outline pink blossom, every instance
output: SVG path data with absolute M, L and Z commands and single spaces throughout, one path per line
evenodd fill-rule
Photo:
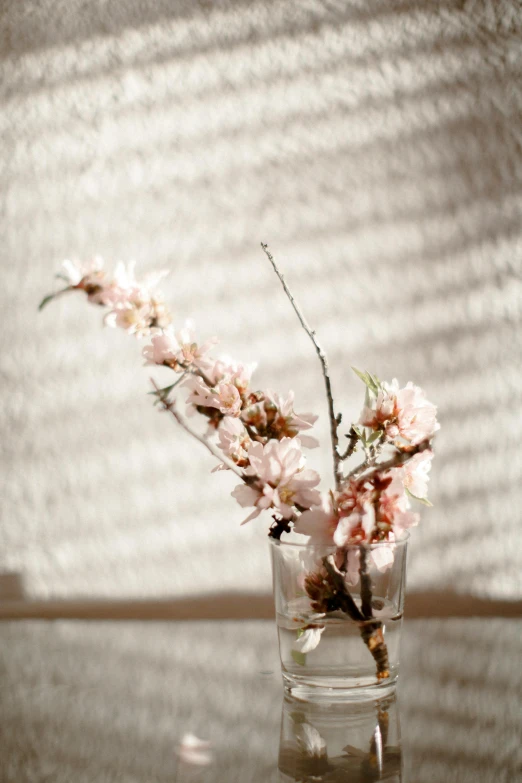
M 192 375 L 187 380 L 185 384 L 192 392 L 187 399 L 187 403 L 203 407 L 213 407 L 220 411 L 223 415 L 230 416 L 239 416 L 241 410 L 242 400 L 239 392 L 237 388 L 233 383 L 222 381 L 218 383 L 213 387 L 209 387 L 201 377 Z
M 316 438 L 309 436 L 304 436 L 300 434 L 303 430 L 311 429 L 319 416 L 310 413 L 300 414 L 296 414 L 293 409 L 295 396 L 291 389 L 285 399 L 275 392 L 267 390 L 266 395 L 267 399 L 276 407 L 278 414 L 278 424 L 290 437 L 294 437 L 299 434 L 300 440 L 302 445 L 309 448 L 313 448 L 318 446 L 319 442 Z
M 268 390 L 264 392 L 258 392 L 251 394 L 241 414 L 244 422 L 256 430 L 257 434 L 268 439 L 299 436 L 302 445 L 311 448 L 319 445 L 317 439 L 307 435 L 301 435 L 302 431 L 310 429 L 318 418 L 312 414 L 296 414 L 293 409 L 294 401 L 294 392 L 290 391 L 286 399 L 272 391 Z
M 218 360 L 213 366 L 205 369 L 205 379 L 197 376 L 190 376 L 184 384 L 190 389 L 191 393 L 187 399 L 187 403 L 207 408 L 212 407 L 217 409 L 221 414 L 229 416 L 239 416 L 243 403 L 243 396 L 247 391 L 250 378 L 253 367 L 245 367 L 240 364 L 232 363 L 228 364 L 223 360 Z M 212 386 L 206 383 L 207 378 Z
M 219 427 L 218 434 L 219 445 L 223 452 L 237 464 L 244 467 L 248 462 L 248 450 L 251 443 L 250 437 L 241 421 L 237 418 L 229 416 L 225 416 Z
M 311 544 L 319 546 L 326 546 L 333 545 L 333 535 L 337 527 L 339 520 L 338 512 L 334 509 L 331 494 L 321 495 L 321 504 L 301 513 L 294 526 L 295 532 L 305 535 L 310 536 Z
M 206 357 L 211 348 L 218 342 L 216 337 L 211 338 L 201 345 L 196 341 L 193 321 L 188 320 L 182 329 L 177 332 L 175 336 L 179 347 L 176 356 L 178 362 L 183 365 L 193 365 L 198 368 L 205 370 L 211 366 L 211 361 Z
M 315 488 L 321 479 L 315 471 L 304 468 L 304 459 L 299 438 L 284 438 L 280 441 L 271 440 L 265 445 L 258 442 L 252 442 L 248 450 L 249 466 L 245 469 L 245 474 L 255 479 L 255 483 L 249 486 L 239 485 L 232 493 L 242 507 L 254 506 L 255 510 L 244 522 L 257 517 L 264 509 L 273 507 L 286 519 L 291 519 L 295 512 L 293 507 L 297 505 L 303 508 L 308 508 L 320 502 L 320 494 Z
M 242 525 L 259 516 L 263 510 L 269 509 L 272 505 L 272 497 L 265 495 L 264 491 L 258 489 L 253 486 L 244 484 L 240 484 L 232 491 L 231 496 L 235 498 L 238 503 L 242 508 L 251 507 L 255 509 L 248 517 L 243 520 Z
M 140 281 L 137 280 L 135 273 L 135 262 L 131 261 L 126 265 L 122 262 L 118 262 L 115 268 L 114 274 L 108 288 L 107 295 L 110 299 L 110 303 L 115 306 L 121 306 L 125 307 L 129 302 L 137 305 L 145 303 L 158 298 L 154 294 L 158 284 L 168 274 L 168 270 L 162 270 L 149 273 Z
M 418 524 L 420 518 L 418 514 L 410 510 L 410 504 L 409 499 L 404 490 L 404 486 L 399 476 L 395 475 L 388 488 L 380 494 L 379 501 L 379 520 L 380 524 L 389 526 L 393 531 L 396 536 L 400 536 L 403 531 Z
M 413 456 L 404 466 L 404 476 L 403 481 L 405 488 L 409 490 L 413 496 L 426 499 L 428 492 L 429 473 L 434 453 L 430 450 L 426 450 Z
M 145 346 L 142 353 L 146 360 L 146 365 L 161 365 L 176 361 L 176 355 L 179 349 L 178 343 L 173 333 L 169 330 L 165 330 L 160 333 L 152 336 L 151 345 Z
M 62 271 L 59 276 L 63 278 L 70 286 L 74 287 L 79 285 L 82 281 L 100 284 L 105 276 L 103 271 L 104 261 L 100 256 L 95 256 L 90 262 L 86 262 L 66 260 L 62 262 Z
M 333 537 L 336 546 L 343 547 L 351 543 L 358 543 L 370 541 L 375 527 L 375 510 L 373 505 L 369 500 L 358 503 L 350 514 L 346 516 L 341 516 Z
M 433 452 L 427 449 L 416 454 L 400 468 L 392 469 L 394 474 L 398 475 L 403 485 L 414 497 L 423 499 L 427 498 L 428 490 L 429 473 L 433 457 Z
M 216 342 L 217 338 L 212 338 L 201 345 L 196 342 L 192 322 L 187 322 L 184 328 L 175 333 L 171 328 L 167 329 L 152 337 L 152 345 L 143 348 L 143 355 L 147 360 L 146 364 L 165 364 L 177 371 L 181 371 L 191 365 L 199 369 L 205 369 L 210 362 L 205 358 L 207 353 Z
M 411 445 L 416 445 L 429 438 L 440 428 L 436 418 L 437 408 L 425 398 L 424 391 L 410 382 L 400 390 L 398 382 L 395 378 L 391 384 L 382 383 L 376 398 L 371 405 L 364 408 L 360 420 L 362 424 L 375 430 L 382 429 L 389 440 L 406 442 Z
M 138 307 L 129 304 L 125 306 L 111 311 L 105 316 L 104 323 L 108 326 L 121 328 L 129 334 L 134 334 L 139 337 L 145 336 L 149 334 L 153 317 L 153 311 L 149 303 Z
M 103 270 L 104 262 L 101 257 L 97 256 L 90 261 L 85 263 L 78 261 L 65 260 L 62 265 L 62 272 L 58 275 L 67 282 L 70 287 L 84 290 L 87 294 L 88 300 L 94 304 L 106 305 L 110 303 L 107 297 L 107 292 L 109 285 L 105 271 Z
M 252 374 L 258 364 L 252 363 L 248 365 L 243 365 L 227 357 L 223 357 L 215 361 L 213 365 L 208 368 L 205 374 L 214 386 L 221 381 L 225 381 L 234 385 L 242 396 L 246 394 L 248 390 Z
M 165 329 L 170 323 L 171 317 L 160 296 L 154 292 L 157 284 L 169 272 L 163 271 L 148 274 L 141 282 L 136 279 L 134 269 L 135 263 L 130 261 L 127 266 L 120 261 L 116 266 L 113 278 L 105 281 L 102 290 L 94 294 L 98 303 L 111 307 L 112 311 L 106 318 L 106 324 L 113 326 L 118 326 L 138 336 L 145 336 L 155 329 Z
M 375 476 L 369 480 L 350 480 L 343 486 L 336 499 L 339 521 L 332 538 L 336 546 L 345 547 L 351 544 L 382 540 L 383 535 L 389 540 L 392 533 L 398 535 L 406 529 L 417 524 L 420 516 L 410 510 L 410 501 L 403 482 L 404 468 L 396 468 L 381 476 Z
M 207 741 L 203 740 L 192 734 L 186 733 L 182 738 L 177 750 L 177 755 L 182 762 L 192 765 L 201 766 L 207 766 L 212 762 L 213 756 L 210 751 L 211 743 Z

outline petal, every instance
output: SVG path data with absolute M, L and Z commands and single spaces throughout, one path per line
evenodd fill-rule
M 321 639 L 321 636 L 325 629 L 325 626 L 314 626 L 314 627 L 306 629 L 302 635 L 294 642 L 293 647 L 294 650 L 303 654 L 310 652 L 318 646 Z
M 295 726 L 294 732 L 297 745 L 307 756 L 315 759 L 326 758 L 327 754 L 327 743 L 316 728 L 309 723 L 303 722 Z
M 226 465 L 224 463 L 220 463 L 214 467 L 211 471 L 211 473 L 215 473 L 220 471 L 229 470 L 230 468 Z
M 261 509 L 257 508 L 250 514 L 250 515 L 241 522 L 241 526 L 247 523 L 253 519 L 258 517 L 261 513 Z
M 259 491 L 245 484 L 240 484 L 231 492 L 231 496 L 234 497 L 241 507 L 255 506 L 257 502 L 261 497 Z
M 301 443 L 303 447 L 312 449 L 317 447 L 321 444 L 318 439 L 314 437 L 300 434 Z

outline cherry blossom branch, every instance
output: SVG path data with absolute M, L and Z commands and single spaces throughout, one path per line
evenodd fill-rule
M 236 465 L 229 460 L 213 446 L 213 444 L 190 427 L 182 416 L 178 412 L 173 402 L 169 402 L 155 381 L 151 378 L 151 382 L 155 389 L 161 403 L 165 411 L 171 413 L 181 427 L 198 441 L 203 444 L 208 451 L 217 459 L 244 481 L 246 476 L 238 469 Z
M 361 479 L 367 480 L 375 475 L 393 468 L 402 466 L 410 460 L 413 456 L 426 450 L 431 447 L 431 437 L 414 446 L 408 451 L 399 451 L 392 457 L 388 460 L 384 462 L 376 464 L 372 469 L 365 474 L 361 475 Z M 347 475 L 347 479 L 367 469 L 371 465 L 367 461 Z
M 343 478 L 342 467 L 342 459 L 338 449 L 338 427 L 341 420 L 341 416 L 335 414 L 334 402 L 333 398 L 331 382 L 329 374 L 328 362 L 326 354 L 320 344 L 315 331 L 311 329 L 295 299 L 287 286 L 284 276 L 279 269 L 268 247 L 265 243 L 261 243 L 261 247 L 265 253 L 281 283 L 286 294 L 292 305 L 301 325 L 312 341 L 321 364 L 326 390 L 330 423 L 330 431 L 332 447 L 334 470 L 334 476 L 336 489 L 339 489 Z
M 366 480 L 379 473 L 384 472 L 392 468 L 401 466 L 408 462 L 415 455 L 431 447 L 431 438 L 425 440 L 413 447 L 408 451 L 397 451 L 395 455 L 385 462 L 374 464 L 372 457 L 367 458 L 364 462 L 347 474 L 346 479 L 360 477 Z M 372 470 L 363 475 L 371 466 Z

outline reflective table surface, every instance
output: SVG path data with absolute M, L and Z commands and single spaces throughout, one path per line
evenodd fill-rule
M 115 621 L 12 621 L 0 623 L 0 783 L 144 783 L 304 781 L 390 781 L 462 783 L 522 781 L 522 621 L 510 619 L 454 619 L 405 621 L 398 698 L 363 704 L 311 704 L 284 698 L 279 668 L 275 624 L 268 621 L 121 622 Z M 211 742 L 212 762 L 202 767 L 178 757 L 179 744 L 186 732 Z

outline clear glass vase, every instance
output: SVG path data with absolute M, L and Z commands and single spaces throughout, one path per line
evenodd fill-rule
M 395 687 L 399 671 L 399 651 L 404 601 L 406 561 L 408 534 L 393 542 L 348 546 L 344 550 L 270 539 L 275 606 L 283 680 L 285 687 L 294 694 L 307 699 L 340 697 L 350 699 L 375 698 L 377 691 L 383 695 Z

